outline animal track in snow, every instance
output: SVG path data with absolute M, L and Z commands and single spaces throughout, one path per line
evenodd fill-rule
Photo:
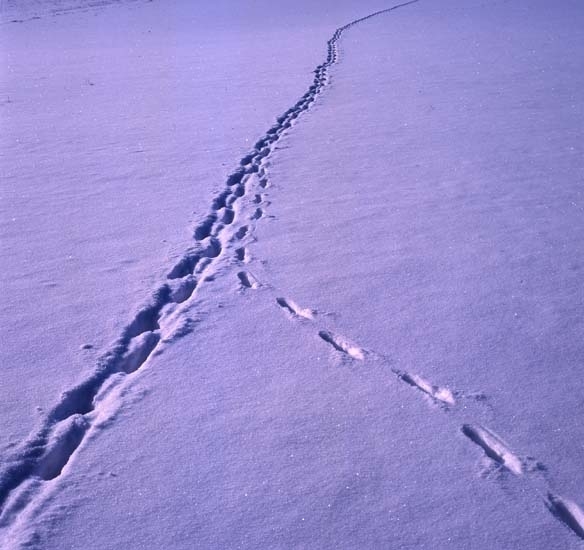
M 547 496 L 546 505 L 551 512 L 561 521 L 565 524 L 577 535 L 582 539 L 584 539 L 584 511 L 574 502 L 549 492 Z
M 235 186 L 234 187 L 233 192 L 233 196 L 237 198 L 242 198 L 245 194 L 245 185 L 242 183 Z
M 240 168 L 234 172 L 227 178 L 226 185 L 229 187 L 240 184 L 245 176 L 247 172 Z
M 55 432 L 49 444 L 47 445 L 36 469 L 35 474 L 44 480 L 51 480 L 59 476 L 75 451 L 81 443 L 89 426 L 89 422 L 81 415 L 73 415 L 56 426 Z
M 158 294 L 161 299 L 156 299 L 153 304 L 149 305 L 138 311 L 134 319 L 127 327 L 123 335 L 128 339 L 130 339 L 146 332 L 150 332 L 160 328 L 158 321 L 159 315 L 163 305 L 166 301 L 165 298 L 169 297 L 170 293 L 169 289 L 166 285 L 160 289 Z
M 168 274 L 168 279 L 180 279 L 189 275 L 193 274 L 196 267 L 202 256 L 194 251 L 189 251 L 184 255 Z
M 235 237 L 237 240 L 241 240 L 247 235 L 249 231 L 249 227 L 247 225 L 243 225 L 245 226 L 240 227 L 236 233 L 235 232 Z
M 172 269 L 166 277 L 172 280 L 177 279 L 181 279 L 193 274 L 198 267 L 200 262 L 204 260 L 217 258 L 222 253 L 222 246 L 220 241 L 215 237 L 206 237 L 193 247 L 189 249 Z
M 139 369 L 149 357 L 160 340 L 160 335 L 158 331 L 153 331 L 140 334 L 131 341 L 126 352 L 121 358 L 119 364 L 120 369 L 129 374 Z
M 354 359 L 360 360 L 364 360 L 365 356 L 365 352 L 359 347 L 349 342 L 344 338 L 324 330 L 319 331 L 320 338 L 332 346 L 336 350 Z
M 449 389 L 433 385 L 421 377 L 417 375 L 404 372 L 400 372 L 398 375 L 400 379 L 426 394 L 433 399 L 447 405 L 455 405 L 455 399 L 453 394 Z
M 250 219 L 256 221 L 254 220 L 258 220 L 263 217 L 264 214 L 263 209 L 258 207 L 251 216 Z
M 293 316 L 302 318 L 310 320 L 313 320 L 314 316 L 314 312 L 310 309 L 306 308 L 302 308 L 293 301 L 285 298 L 280 297 L 275 300 L 279 306 Z
M 251 273 L 244 271 L 240 271 L 237 275 L 241 285 L 245 288 L 256 289 L 259 287 L 259 283 L 255 277 Z
M 249 262 L 247 249 L 245 247 L 241 247 L 236 249 L 235 253 L 236 257 L 237 260 L 241 262 L 245 263 Z
M 266 204 L 258 191 L 270 186 L 266 167 L 276 144 L 297 123 L 299 117 L 311 107 L 328 82 L 329 68 L 338 61 L 337 43 L 343 32 L 354 24 L 402 6 L 396 6 L 357 20 L 338 29 L 327 43 L 327 58 L 314 70 L 314 78 L 308 89 L 296 103 L 276 119 L 276 123 L 257 141 L 253 149 L 240 158 L 237 168 L 226 177 L 225 186 L 212 200 L 209 213 L 196 226 L 192 233 L 194 243 L 167 273 L 167 283 L 161 284 L 149 301 L 137 311 L 120 336 L 99 359 L 94 372 L 79 385 L 63 393 L 59 401 L 48 413 L 40 428 L 16 449 L 14 457 L 5 460 L 0 467 L 0 512 L 18 489 L 35 485 L 36 488 L 18 493 L 20 512 L 34 499 L 37 489 L 34 480 L 48 481 L 59 476 L 75 451 L 92 428 L 94 413 L 104 400 L 95 400 L 97 395 L 106 391 L 115 376 L 124 378 L 139 370 L 160 346 L 161 334 L 172 333 L 173 327 L 166 324 L 171 322 L 180 325 L 181 310 L 170 320 L 164 313 L 169 307 L 191 301 L 203 282 L 213 280 L 216 273 L 211 270 L 217 261 L 221 261 L 224 244 L 232 233 L 237 240 L 243 240 L 252 229 L 247 225 L 232 228 L 227 235 L 222 234 L 237 223 L 235 204 L 249 192 L 256 192 L 256 209 L 251 218 L 255 221 L 264 216 Z M 320 336 L 338 351 L 356 359 L 363 359 L 363 351 L 345 340 L 322 330 Z M 258 280 L 248 271 L 240 271 L 237 275 L 243 288 L 258 288 Z M 242 246 L 235 251 L 239 261 L 247 261 L 248 255 Z M 257 190 L 249 183 L 257 181 Z
M 212 210 L 217 211 L 227 206 L 227 202 L 232 193 L 230 189 L 226 189 L 220 193 L 213 199 L 212 204 Z
M 189 299 L 192 295 L 194 291 L 197 287 L 197 280 L 193 275 L 188 275 L 183 278 L 178 280 L 176 285 L 171 288 L 170 299 L 173 303 L 181 303 Z
M 462 433 L 477 445 L 482 448 L 486 455 L 497 463 L 505 467 L 514 474 L 518 476 L 522 475 L 524 470 L 524 465 L 522 460 L 510 450 L 508 446 L 497 436 L 486 428 L 465 424 L 462 428 Z
M 221 210 L 223 210 L 222 221 L 223 224 L 228 225 L 232 224 L 234 220 L 235 216 L 234 210 L 228 207 L 225 207 Z
M 194 230 L 194 238 L 199 241 L 204 239 L 210 236 L 214 224 L 217 220 L 217 215 L 214 211 L 206 217 Z

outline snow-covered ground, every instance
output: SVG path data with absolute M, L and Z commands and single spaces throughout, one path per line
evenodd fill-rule
M 309 84 L 313 67 L 320 61 L 335 13 L 323 8 L 317 18 L 308 6 L 300 13 L 289 4 L 276 11 L 265 1 L 244 6 L 228 2 L 214 2 L 202 7 L 179 1 L 170 7 L 158 2 L 105 3 L 107 9 L 71 9 L 100 2 L 62 2 L 6 2 L 1 38 L 4 61 L 0 95 L 3 125 L 2 250 L 2 281 L 4 314 L 2 356 L 4 367 L 0 411 L 6 423 L 0 435 L 0 448 L 21 440 L 31 429 L 37 415 L 35 406 L 46 411 L 64 389 L 94 370 L 96 358 L 116 339 L 136 308 L 161 281 L 170 263 L 187 247 L 193 234 L 187 224 L 200 219 L 236 161 Z M 347 7 L 347 18 L 359 10 Z
M 0 389 L 0 540 L 3 548 L 485 548 L 566 549 L 584 545 L 584 450 L 582 361 L 584 357 L 582 270 L 584 131 L 584 10 L 579 2 L 453 0 L 413 2 L 394 8 L 384 2 L 173 2 L 67 2 L 4 2 L 0 37 L 4 68 L 0 82 L 2 137 L 1 241 L 3 302 Z

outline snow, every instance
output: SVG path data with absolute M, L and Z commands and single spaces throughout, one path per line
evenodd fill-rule
M 219 2 L 203 13 L 187 3 L 176 3 L 172 9 L 155 2 L 130 2 L 95 11 L 74 11 L 68 14 L 3 25 L 2 38 L 6 69 L 2 80 L 3 151 L 2 224 L 2 282 L 4 312 L 2 358 L 4 373 L 0 402 L 5 425 L 0 436 L 0 448 L 23 439 L 36 422 L 35 406 L 47 411 L 60 393 L 93 370 L 98 356 L 116 338 L 134 311 L 164 277 L 169 264 L 186 249 L 192 237 L 188 223 L 201 217 L 235 163 L 281 112 L 297 100 L 298 90 L 308 85 L 312 68 L 319 62 L 329 29 L 318 21 L 307 20 L 303 37 L 304 48 L 290 56 L 297 37 L 296 29 L 255 31 L 249 24 L 268 7 L 258 3 L 253 10 L 234 9 L 228 26 Z M 47 3 L 23 3 L 28 17 L 50 10 Z M 6 20 L 24 17 L 7 10 Z M 286 71 L 282 71 L 277 60 L 287 58 Z M 54 5 L 62 12 L 66 6 L 63 2 Z
M 453 0 L 412 2 L 395 8 L 380 1 L 327 3 L 197 3 L 54 1 L 3 4 L 2 45 L 6 68 L 0 80 L 3 158 L 1 237 L 3 295 L 0 462 L 0 542 L 5 548 L 506 548 L 561 549 L 582 547 L 584 493 L 581 360 L 584 355 L 581 262 L 584 105 L 582 59 L 584 11 L 578 2 Z

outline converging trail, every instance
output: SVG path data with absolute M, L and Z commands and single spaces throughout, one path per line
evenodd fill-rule
M 202 374 L 201 402 L 205 417 L 189 434 L 203 458 L 189 457 L 187 467 L 209 469 L 193 477 L 199 485 L 187 487 L 185 493 L 196 493 L 196 534 L 205 533 L 211 538 L 201 538 L 203 547 L 210 540 L 220 548 L 219 537 L 250 543 L 236 529 L 239 520 L 261 540 L 273 542 L 278 534 L 302 535 L 303 523 L 311 511 L 319 533 L 354 514 L 356 523 L 347 526 L 352 535 L 371 518 L 371 533 L 391 536 L 418 521 L 442 530 L 441 535 L 451 542 L 453 524 L 440 525 L 436 519 L 457 510 L 458 548 L 473 537 L 459 526 L 479 515 L 505 508 L 505 504 L 529 518 L 527 528 L 553 525 L 576 545 L 584 538 L 584 511 L 554 479 L 549 455 L 542 461 L 528 454 L 536 442 L 533 438 L 511 441 L 505 435 L 515 418 L 500 412 L 492 392 L 463 387 L 475 383 L 472 375 L 462 383 L 438 370 L 419 365 L 416 353 L 398 355 L 397 351 L 382 351 L 386 340 L 391 348 L 407 347 L 407 340 L 416 350 L 426 345 L 417 331 L 430 333 L 433 327 L 425 320 L 426 309 L 408 310 L 410 302 L 447 296 L 444 280 L 427 275 L 434 245 L 441 255 L 450 254 L 456 241 L 447 241 L 445 250 L 439 249 L 437 236 L 446 224 L 435 222 L 426 228 L 419 203 L 428 200 L 427 210 L 434 212 L 448 204 L 462 220 L 467 212 L 457 202 L 428 192 L 428 182 L 419 185 L 423 192 L 416 195 L 414 176 L 396 194 L 407 225 L 413 217 L 411 233 L 396 247 L 395 256 L 405 263 L 403 285 L 392 279 L 395 290 L 380 299 L 384 306 L 362 332 L 358 322 L 348 330 L 339 311 L 323 311 L 315 298 L 305 299 L 279 280 L 280 270 L 265 268 L 267 254 L 255 256 L 262 231 L 273 217 L 275 195 L 283 193 L 271 164 L 283 137 L 290 134 L 299 120 L 318 101 L 333 78 L 330 71 L 339 61 L 339 43 L 345 32 L 356 25 L 418 2 L 413 0 L 358 18 L 337 29 L 328 41 L 326 59 L 314 69 L 314 79 L 306 92 L 256 141 L 252 149 L 242 156 L 213 200 L 203 219 L 192 229 L 192 244 L 166 272 L 166 277 L 128 323 L 116 342 L 103 354 L 91 376 L 62 395 L 58 403 L 44 416 L 43 425 L 16 449 L 0 474 L 0 532 L 8 538 L 31 522 L 55 489 L 56 481 L 74 471 L 72 456 L 81 461 L 83 443 L 99 436 L 99 430 L 115 422 L 117 411 L 123 406 L 133 407 L 128 391 L 142 373 L 161 370 L 147 369 L 162 352 L 180 347 L 176 342 L 195 331 L 195 317 L 207 295 L 217 297 L 231 285 L 232 306 L 237 301 L 240 315 L 228 319 L 237 329 L 232 341 L 221 342 L 221 335 L 213 335 L 213 350 L 225 345 L 227 361 L 218 352 L 213 373 Z M 373 328 L 384 314 L 404 317 L 398 337 L 374 340 Z M 318 218 L 322 232 L 328 229 L 326 216 L 321 215 L 322 203 L 330 198 L 329 187 L 314 201 L 306 219 Z M 347 274 L 335 256 L 332 270 L 351 285 L 361 281 L 362 271 L 358 268 Z M 486 492 L 472 505 L 477 507 L 467 517 L 456 499 L 463 495 L 471 501 L 477 485 Z M 216 535 L 224 526 L 205 531 L 205 527 L 222 514 L 234 523 L 233 533 Z M 380 222 L 377 233 L 367 233 L 365 252 L 370 254 L 381 234 L 383 238 L 391 231 Z M 313 489 L 320 495 L 335 495 L 328 504 L 304 502 Z M 367 206 L 351 210 L 350 221 L 369 222 Z M 278 500 L 287 475 L 298 483 L 298 494 L 291 491 Z M 451 346 L 459 346 L 461 318 L 443 320 L 455 325 Z M 439 478 L 437 492 L 426 491 L 419 479 Z M 314 426 L 328 426 L 327 420 L 343 418 L 350 427 L 337 422 L 333 430 L 318 432 Z M 423 502 L 421 510 L 403 512 L 413 494 Z M 289 352 L 295 358 L 293 368 L 282 369 L 278 361 Z M 501 536 L 513 539 L 526 531 L 508 525 Z M 321 281 L 318 268 L 300 286 L 304 289 Z M 229 315 L 223 303 L 215 305 L 223 322 Z M 506 490 L 521 494 L 521 500 L 503 499 Z M 487 531 L 499 520 L 495 515 L 483 521 Z M 421 280 L 422 284 L 400 303 L 398 294 L 405 294 Z M 294 270 L 311 268 L 286 257 Z M 176 450 L 183 442 L 178 435 L 174 443 L 161 448 Z M 347 183 L 349 210 L 356 191 Z M 368 290 L 372 296 L 380 296 L 379 287 L 377 281 Z M 433 361 L 443 342 L 439 341 L 429 354 Z M 246 518 L 241 502 L 248 502 L 252 513 Z M 391 510 L 398 523 L 386 528 Z M 463 307 L 474 306 L 473 298 L 462 298 Z M 358 247 L 343 242 L 348 256 Z M 304 139 L 296 148 L 310 147 L 314 142 Z M 416 263 L 416 253 L 428 263 L 421 268 Z M 381 274 L 382 285 L 397 272 Z M 167 399 L 174 390 L 175 379 L 170 378 Z M 379 111 L 363 109 L 368 117 L 379 116 Z M 331 233 L 340 241 L 339 221 Z M 336 411 L 353 404 L 346 417 Z M 379 208 L 387 208 L 388 201 L 378 196 Z M 214 457 L 226 448 L 224 463 Z M 291 238 L 284 230 L 276 242 Z M 495 487 L 483 485 L 483 480 L 495 480 Z M 428 336 L 428 342 L 441 337 L 439 332 Z M 360 301 L 352 297 L 346 301 L 354 307 Z M 367 525 L 359 535 L 368 541 Z M 375 500 L 379 489 L 387 500 Z M 306 240 L 312 229 L 298 233 Z M 427 457 L 414 449 L 427 447 Z M 327 123 L 337 124 L 336 111 Z M 262 472 L 264 465 L 274 466 L 273 471 Z M 272 402 L 285 403 L 283 412 Z M 336 309 L 340 306 L 339 292 L 335 296 Z M 274 527 L 269 519 L 275 517 L 280 523 Z M 410 512 L 409 523 L 399 523 Z M 343 436 L 352 442 L 345 449 Z M 396 488 L 396 494 L 389 495 L 388 487 Z M 315 189 L 311 181 L 302 189 Z M 473 473 L 469 476 L 460 473 L 466 468 Z M 329 450 L 342 449 L 337 457 Z M 170 415 L 174 422 L 188 422 Z M 374 86 L 379 98 L 384 91 Z M 422 240 L 428 233 L 430 246 Z M 295 378 L 295 368 L 304 373 Z M 318 464 L 327 473 L 316 472 Z M 340 86 L 330 89 L 329 98 Z M 295 345 L 302 353 L 293 355 Z M 248 499 L 254 489 L 256 500 Z M 310 124 L 296 131 L 296 137 Z M 234 365 L 248 351 L 246 359 Z M 447 478 L 459 480 L 448 485 Z M 331 388 L 322 388 L 331 379 Z M 316 121 L 323 125 L 325 116 Z M 294 461 L 300 454 L 299 467 Z M 375 128 L 376 119 L 368 128 Z
M 8 532 L 42 491 L 51 487 L 51 482 L 61 476 L 69 461 L 97 425 L 106 421 L 112 408 L 117 408 L 123 399 L 125 382 L 148 363 L 149 358 L 191 331 L 192 327 L 188 312 L 196 301 L 197 293 L 205 282 L 213 280 L 224 265 L 229 266 L 234 257 L 242 261 L 247 257 L 246 244 L 250 241 L 255 224 L 264 216 L 265 201 L 262 193 L 269 185 L 267 167 L 277 141 L 293 128 L 300 116 L 306 112 L 323 92 L 329 81 L 331 67 L 338 62 L 338 43 L 344 31 L 371 18 L 417 2 L 413 0 L 371 14 L 338 28 L 327 43 L 326 60 L 315 68 L 313 83 L 295 104 L 277 118 L 277 122 L 257 141 L 253 149 L 240 160 L 237 167 L 227 178 L 224 189 L 214 198 L 208 216 L 193 229 L 193 245 L 168 272 L 167 280 L 156 289 L 127 325 L 118 339 L 101 357 L 92 375 L 75 387 L 63 393 L 60 400 L 47 414 L 40 429 L 31 435 L 4 462 L 0 475 L 0 530 Z M 239 271 L 237 275 L 243 288 L 255 289 L 259 284 L 251 272 Z M 254 210 L 247 220 L 243 218 L 242 200 L 253 196 Z

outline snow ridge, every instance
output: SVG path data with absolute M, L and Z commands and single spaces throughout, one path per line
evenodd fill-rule
M 328 84 L 330 68 L 339 61 L 338 44 L 343 32 L 353 26 L 374 17 L 419 1 L 413 0 L 356 19 L 337 29 L 327 43 L 326 60 L 315 68 L 313 83 L 295 104 L 276 119 L 276 123 L 257 141 L 253 149 L 241 158 L 237 167 L 227 178 L 224 189 L 213 198 L 209 213 L 193 230 L 194 243 L 169 271 L 166 280 L 137 311 L 116 342 L 101 357 L 92 375 L 73 388 L 64 392 L 58 402 L 46 416 L 38 430 L 29 436 L 10 457 L 5 458 L 0 469 L 0 530 L 15 527 L 16 522 L 26 522 L 25 512 L 40 497 L 39 492 L 50 490 L 52 481 L 60 477 L 79 448 L 95 428 L 113 414 L 108 409 L 112 399 L 124 400 L 120 387 L 148 363 L 149 358 L 192 330 L 192 320 L 188 315 L 189 306 L 193 305 L 198 290 L 205 281 L 212 281 L 220 263 L 228 262 L 226 252 L 234 246 L 237 261 L 250 262 L 246 246 L 255 225 L 264 215 L 267 202 L 261 191 L 269 187 L 267 165 L 275 145 L 294 125 L 299 117 L 309 109 Z M 322 338 L 354 359 L 363 359 L 363 352 L 357 347 L 351 346 L 337 336 L 323 332 Z M 242 289 L 258 289 L 261 283 L 248 271 L 239 271 L 237 275 Z M 239 200 L 253 193 L 254 211 L 242 225 L 239 219 L 246 214 Z M 283 307 L 302 317 L 310 317 L 306 310 L 296 309 L 291 300 Z

